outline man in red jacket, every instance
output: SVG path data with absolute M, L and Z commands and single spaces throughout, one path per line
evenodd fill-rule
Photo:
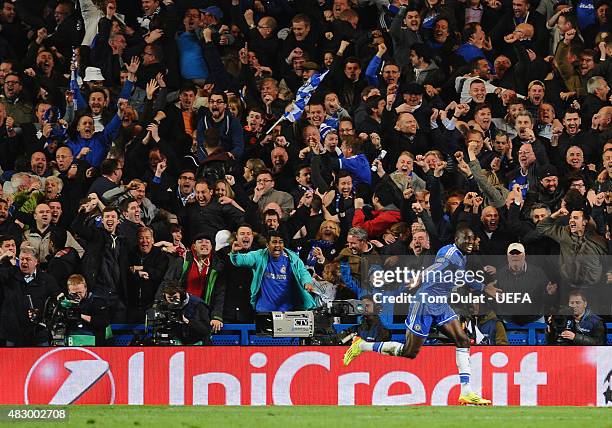
M 355 212 L 352 224 L 355 227 L 360 227 L 366 230 L 370 239 L 379 239 L 389 227 L 394 224 L 401 221 L 401 216 L 399 208 L 393 204 L 392 195 L 379 187 L 374 193 L 372 197 L 372 202 L 373 210 L 368 210 L 368 206 L 364 211 L 364 200 L 360 198 L 355 199 Z

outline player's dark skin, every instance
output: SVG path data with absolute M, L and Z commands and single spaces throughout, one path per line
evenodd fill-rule
M 470 342 L 458 319 L 456 318 L 439 327 L 443 333 L 452 340 L 458 348 L 470 348 Z M 401 356 L 412 359 L 416 358 L 420 350 L 426 339 L 425 337 L 416 336 L 408 330 L 406 332 L 406 342 Z M 455 245 L 465 254 L 469 254 L 472 252 L 476 238 L 473 232 L 468 229 L 460 229 L 455 236 Z

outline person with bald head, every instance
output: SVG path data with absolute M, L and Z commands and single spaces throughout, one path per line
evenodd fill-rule
M 271 152 L 270 156 L 272 168 L 271 169 L 275 183 L 275 188 L 278 190 L 289 193 L 295 188 L 295 184 L 292 164 L 289 160 L 289 155 L 287 151 L 284 147 L 275 147 Z
M 34 223 L 30 225 L 28 232 L 24 233 L 24 239 L 28 241 L 28 245 L 34 249 L 37 257 L 40 262 L 45 262 L 47 257 L 50 253 L 50 248 L 49 244 L 51 239 L 52 233 L 59 231 L 66 233 L 66 239 L 63 247 L 70 247 L 76 250 L 80 257 L 83 255 L 84 251 L 80 244 L 76 240 L 71 233 L 58 226 L 52 224 L 52 214 L 50 206 L 44 202 L 36 206 L 33 216 Z
M 55 161 L 56 167 L 59 173 L 58 178 L 60 178 L 64 184 L 61 196 L 61 200 L 64 211 L 64 221 L 70 223 L 74 217 L 78 207 L 78 203 L 86 194 L 89 184 L 88 170 L 89 166 L 85 161 L 77 159 L 73 156 L 72 151 L 67 147 L 64 146 L 57 149 L 55 156 Z
M 385 158 L 385 166 L 395 165 L 400 155 L 404 151 L 408 151 L 415 156 L 420 155 L 424 155 L 431 147 L 428 137 L 420 128 L 414 115 L 403 108 L 407 104 L 403 104 L 398 107 L 390 110 L 384 109 L 382 123 L 383 135 L 382 141 L 388 142 L 390 148 L 389 153 Z
M 610 125 L 612 122 L 612 106 L 604 106 L 593 116 L 592 121 L 592 129 L 602 132 L 610 130 Z
M 518 160 L 518 164 L 507 176 L 509 183 L 508 189 L 513 189 L 515 185 L 519 185 L 524 199 L 531 184 L 537 183 L 536 171 L 535 173 L 536 166 L 539 161 L 536 156 L 533 147 L 530 143 L 524 143 L 519 149 L 517 153 Z
M 481 254 L 492 255 L 501 255 L 505 254 L 506 248 L 511 242 L 511 237 L 508 233 L 505 226 L 501 221 L 500 215 L 497 209 L 490 205 L 483 208 L 479 215 L 477 210 L 478 204 L 482 204 L 482 197 L 473 192 L 469 192 L 464 199 L 464 209 L 458 216 L 457 229 L 469 227 L 480 241 L 479 248 Z
M 518 24 L 509 34 L 505 35 L 503 39 L 513 51 L 514 55 L 518 60 L 512 70 L 515 82 L 515 88 L 518 93 L 525 94 L 531 90 L 531 84 L 535 81 L 540 83 L 542 96 L 536 103 L 530 95 L 528 104 L 532 104 L 527 108 L 533 113 L 535 113 L 539 104 L 543 101 L 544 84 L 542 82 L 546 77 L 547 63 L 543 60 L 547 54 L 542 53 L 538 51 L 537 41 L 535 38 L 535 30 L 533 25 L 524 22 Z
M 536 54 L 543 58 L 548 55 L 549 43 L 548 45 L 549 31 L 546 26 L 546 18 L 536 10 L 531 4 L 529 0 L 512 0 L 512 7 L 497 22 L 497 24 L 490 33 L 491 40 L 496 49 L 505 51 L 510 49 L 509 42 L 505 40 L 506 36 L 514 32 L 521 24 L 526 23 L 533 27 L 533 48 Z M 523 31 L 526 27 L 522 27 Z
M 46 177 L 50 175 L 50 170 L 48 166 L 47 158 L 43 152 L 38 151 L 31 154 L 30 159 L 30 168 L 32 173 L 40 177 Z

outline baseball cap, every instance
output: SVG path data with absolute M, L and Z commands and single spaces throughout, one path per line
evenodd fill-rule
M 528 85 L 528 90 L 530 90 L 534 85 L 538 85 L 544 87 L 544 88 L 546 87 L 544 83 L 540 80 L 532 80 Z
M 211 244 L 214 249 L 215 245 L 215 238 L 214 238 L 210 235 L 206 233 L 198 233 L 193 236 L 191 243 L 192 245 L 198 241 L 198 240 L 202 240 L 204 239 L 210 241 Z
M 223 13 L 221 9 L 217 6 L 209 6 L 211 7 L 203 8 L 199 9 L 200 12 L 203 13 L 212 15 L 219 21 L 223 19 Z
M 540 180 L 544 178 L 554 176 L 558 177 L 558 173 L 557 168 L 553 165 L 550 164 L 539 167 L 537 170 L 537 175 Z
M 319 71 L 319 67 L 317 63 L 311 61 L 307 61 L 303 64 L 302 68 L 304 71 L 309 70 Z
M 424 94 L 424 90 L 423 86 L 417 83 L 413 82 L 408 84 L 403 88 L 402 93 L 403 94 L 407 94 L 422 95 Z
M 507 250 L 507 254 L 509 254 L 514 251 L 517 251 L 523 254 L 525 254 L 525 250 L 524 246 L 520 243 L 512 243 L 508 246 Z

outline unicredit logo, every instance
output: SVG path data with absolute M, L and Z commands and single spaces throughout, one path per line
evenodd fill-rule
M 115 382 L 108 363 L 93 352 L 84 348 L 58 348 L 50 351 L 41 356 L 32 366 L 26 378 L 24 389 L 24 404 L 45 404 L 58 405 L 81 404 L 114 404 L 115 398 Z

